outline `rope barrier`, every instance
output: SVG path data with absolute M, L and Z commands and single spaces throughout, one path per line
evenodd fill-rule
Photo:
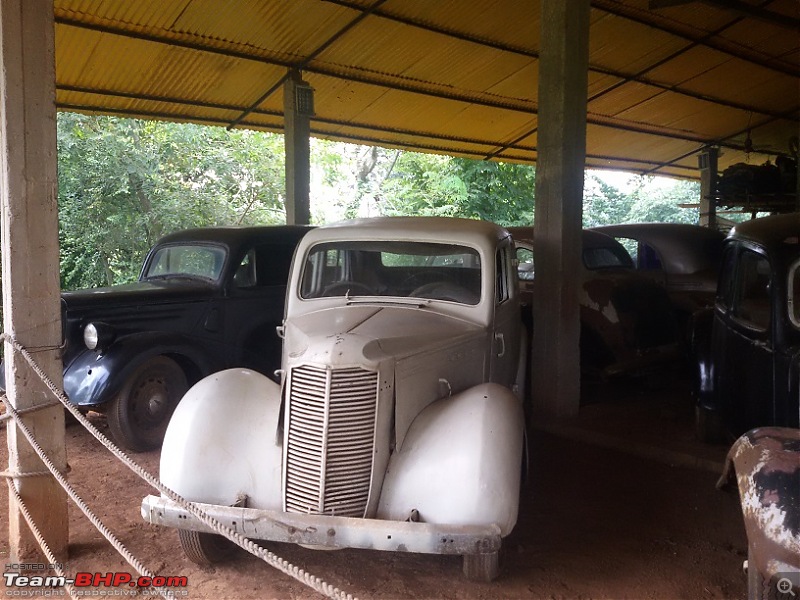
M 9 490 L 15 501 L 19 510 L 52 567 L 58 576 L 66 579 L 66 575 L 63 569 L 33 520 L 33 519 L 17 489 L 11 479 L 6 479 Z M 64 586 L 71 598 L 75 599 L 79 598 L 71 584 L 64 582 Z
M 103 445 L 127 467 L 152 487 L 171 500 L 216 532 L 273 567 L 327 597 L 336 600 L 358 600 L 354 596 L 346 593 L 256 544 L 236 531 L 224 525 L 163 484 L 129 457 L 101 432 L 77 409 L 39 366 L 27 350 L 12 337 L 6 333 L 0 333 L 0 341 L 4 340 L 19 352 L 49 390 L 70 413 Z M 7 408 L 13 415 L 17 426 L 24 426 L 15 410 L 5 398 L 3 398 Z M 54 468 L 50 470 L 62 486 L 66 485 L 66 480 L 62 483 L 63 476 Z M 27 440 L 36 448 L 35 441 L 31 438 Z M 43 460 L 46 466 L 51 467 Z M 139 562 L 131 555 L 134 561 Z
M 38 443 L 26 425 L 21 421 L 20 416 L 8 400 L 4 398 L 6 409 L 13 417 L 16 425 L 38 456 L 68 495 L 98 530 L 139 574 L 141 576 L 152 578 L 156 575 L 146 568 L 105 525 L 79 496 L 72 486 L 67 482 L 66 478 L 57 468 Z M 166 590 L 157 590 L 161 596 L 167 600 L 169 596 Z

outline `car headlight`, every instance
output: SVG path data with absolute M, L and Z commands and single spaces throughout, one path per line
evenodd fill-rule
M 114 336 L 113 330 L 109 325 L 101 323 L 89 323 L 84 327 L 83 337 L 85 345 L 88 349 L 100 352 L 107 348 L 113 340 Z

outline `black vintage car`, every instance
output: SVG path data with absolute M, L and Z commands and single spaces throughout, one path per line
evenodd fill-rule
M 698 433 L 702 439 L 713 439 L 724 433 L 737 436 L 755 427 L 770 426 L 799 427 L 800 412 L 800 213 L 756 219 L 736 226 L 726 239 L 720 278 L 714 308 L 696 318 L 695 332 L 699 374 L 697 419 Z
M 288 272 L 296 245 L 309 228 L 297 226 L 237 228 L 206 228 L 183 231 L 163 237 L 148 253 L 137 283 L 62 293 L 62 319 L 65 339 L 64 362 L 64 389 L 71 402 L 82 409 L 106 412 L 111 433 L 117 443 L 135 452 L 159 447 L 172 411 L 189 386 L 210 373 L 235 366 L 249 367 L 270 376 L 280 366 L 281 342 L 275 328 L 282 323 Z

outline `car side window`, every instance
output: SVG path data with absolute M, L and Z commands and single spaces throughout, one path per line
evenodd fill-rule
M 519 279 L 523 281 L 534 281 L 534 271 L 533 252 L 531 249 L 520 246 L 516 248 L 516 256 L 518 265 L 517 269 Z
M 256 279 L 255 266 L 256 258 L 254 249 L 250 249 L 244 257 L 235 272 L 233 280 L 236 287 L 243 288 L 252 287 L 256 285 Z
M 497 304 L 504 302 L 510 297 L 509 282 L 508 280 L 509 272 L 508 266 L 509 262 L 506 248 L 499 248 L 496 253 L 496 298 Z
M 245 255 L 234 273 L 233 282 L 235 287 L 244 289 L 271 286 L 283 286 L 287 285 L 291 261 L 294 249 L 291 244 L 262 244 L 249 250 Z
M 768 260 L 764 256 L 749 250 L 744 250 L 739 258 L 733 308 L 732 315 L 755 329 L 766 330 L 770 322 L 771 314 L 770 291 L 770 268 Z
M 736 253 L 735 248 L 728 248 L 724 254 L 719 279 L 716 300 L 717 304 L 725 309 L 729 309 L 732 303 L 735 278 L 736 258 Z

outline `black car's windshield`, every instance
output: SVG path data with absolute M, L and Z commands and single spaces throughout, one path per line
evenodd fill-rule
M 142 278 L 144 280 L 187 277 L 189 278 L 215 281 L 219 279 L 225 260 L 225 249 L 209 245 L 194 245 L 184 244 L 166 246 L 156 250 L 148 264 Z
M 299 296 L 305 299 L 335 296 L 372 296 L 402 298 L 422 298 L 474 305 L 479 303 L 481 294 L 481 260 L 477 251 L 465 246 L 435 243 L 384 241 L 346 241 L 320 244 L 312 248 L 306 258 Z

